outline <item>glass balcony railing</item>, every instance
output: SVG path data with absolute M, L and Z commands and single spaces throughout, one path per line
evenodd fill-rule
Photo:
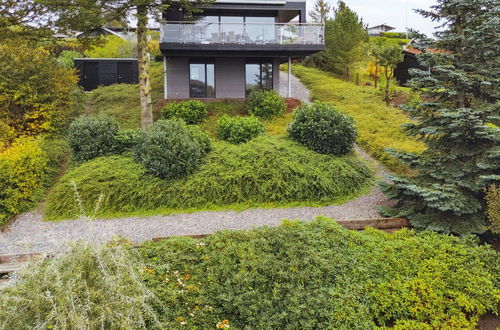
M 161 25 L 161 43 L 167 43 L 190 44 L 243 44 L 272 45 L 324 45 L 324 25 L 313 23 L 214 23 L 188 22 L 170 22 Z

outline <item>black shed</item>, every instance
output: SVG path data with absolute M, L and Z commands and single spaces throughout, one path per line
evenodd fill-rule
M 79 73 L 79 85 L 81 86 L 87 91 L 93 90 L 99 86 L 106 86 L 118 83 L 133 84 L 138 83 L 138 63 L 136 58 L 77 58 L 73 61 Z
M 412 78 L 409 70 L 412 69 L 426 70 L 427 69 L 418 62 L 417 55 L 421 52 L 411 48 L 403 51 L 404 59 L 401 63 L 398 64 L 394 72 L 394 75 L 398 82 L 402 86 L 406 86 L 409 80 Z

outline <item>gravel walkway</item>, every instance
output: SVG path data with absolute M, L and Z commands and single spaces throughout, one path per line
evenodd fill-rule
M 300 81 L 297 77 L 291 75 L 291 97 L 305 102 L 310 102 L 310 92 Z M 279 93 L 284 97 L 288 97 L 288 73 L 281 71 L 280 70 Z
M 60 222 L 43 221 L 41 212 L 35 211 L 22 214 L 4 231 L 0 233 L 0 254 L 43 252 L 54 252 L 65 248 L 69 242 L 79 239 L 87 239 L 91 238 L 100 242 L 107 242 L 116 234 L 127 238 L 135 243 L 139 243 L 157 237 L 179 235 L 206 234 L 211 233 L 224 229 L 249 229 L 259 226 L 278 226 L 283 219 L 298 219 L 306 221 L 312 220 L 319 215 L 323 215 L 336 219 L 371 219 L 380 217 L 377 211 L 377 206 L 390 203 L 375 184 L 370 193 L 340 205 L 335 205 L 323 207 L 302 207 L 278 209 L 251 209 L 239 212 L 229 211 L 197 212 L 189 214 L 179 214 L 164 216 L 136 217 L 109 219 L 97 219 L 91 222 L 85 219 L 60 221 Z M 309 92 L 300 82 L 297 78 L 293 77 L 292 96 L 305 101 L 309 101 Z M 375 161 L 363 151 L 356 146 L 356 151 L 364 158 L 369 160 L 377 165 L 377 176 L 381 179 L 388 171 Z M 285 82 L 286 89 L 286 74 L 281 74 L 282 78 Z

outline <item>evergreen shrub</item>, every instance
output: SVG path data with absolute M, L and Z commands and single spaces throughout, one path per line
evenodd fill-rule
M 257 90 L 250 93 L 247 98 L 245 104 L 248 114 L 257 116 L 264 119 L 268 119 L 273 117 L 278 116 L 284 113 L 286 108 L 286 104 L 283 97 L 274 90 Z
M 165 328 L 176 328 L 181 321 L 186 328 L 206 329 L 226 320 L 231 328 L 242 329 L 251 324 L 256 329 L 476 329 L 479 318 L 488 312 L 497 313 L 500 284 L 498 277 L 500 270 L 500 254 L 488 246 L 481 246 L 471 237 L 456 237 L 429 232 L 419 232 L 406 229 L 390 234 L 370 228 L 361 232 L 346 230 L 331 219 L 321 217 L 310 223 L 295 221 L 286 221 L 277 228 L 260 228 L 247 231 L 222 231 L 202 240 L 182 238 L 146 243 L 140 250 L 152 271 L 145 276 L 148 286 L 164 304 L 162 318 Z
M 294 113 L 294 120 L 290 125 L 288 131 L 292 139 L 319 153 L 334 155 L 342 155 L 347 153 L 352 149 L 356 139 L 357 132 L 352 118 L 337 111 L 331 104 L 317 102 L 312 104 L 305 104 L 298 108 Z
M 230 117 L 226 115 L 222 116 L 217 123 L 217 138 L 235 144 L 245 143 L 254 138 L 264 134 L 265 130 L 263 123 L 257 118 L 253 116 L 249 117 Z
M 188 101 L 175 102 L 171 102 L 164 106 L 161 110 L 161 117 L 164 119 L 180 119 L 184 120 L 188 124 L 198 124 L 204 121 L 208 113 L 206 104 L 198 100 L 186 100 Z
M 161 120 L 152 124 L 143 131 L 140 137 L 139 142 L 135 150 L 135 157 L 138 162 L 144 165 L 147 170 L 152 174 L 161 178 L 168 179 L 177 179 L 192 173 L 200 166 L 206 153 L 210 148 L 209 139 L 197 128 L 189 128 L 183 121 L 171 120 Z
M 73 151 L 73 156 L 76 161 L 87 161 L 96 157 L 108 154 L 112 151 L 113 145 L 115 142 L 115 138 L 119 131 L 119 126 L 117 122 L 113 117 L 106 115 L 99 115 L 95 116 L 81 116 L 74 120 L 70 125 L 68 133 L 70 145 Z

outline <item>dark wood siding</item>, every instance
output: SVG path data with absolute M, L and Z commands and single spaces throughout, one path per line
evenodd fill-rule
M 122 83 L 133 84 L 138 83 L 138 65 L 136 59 L 98 59 L 87 58 L 83 59 L 74 59 L 75 66 L 79 74 L 79 85 L 81 86 L 87 91 L 93 90 L 99 86 L 106 86 L 118 83 Z

